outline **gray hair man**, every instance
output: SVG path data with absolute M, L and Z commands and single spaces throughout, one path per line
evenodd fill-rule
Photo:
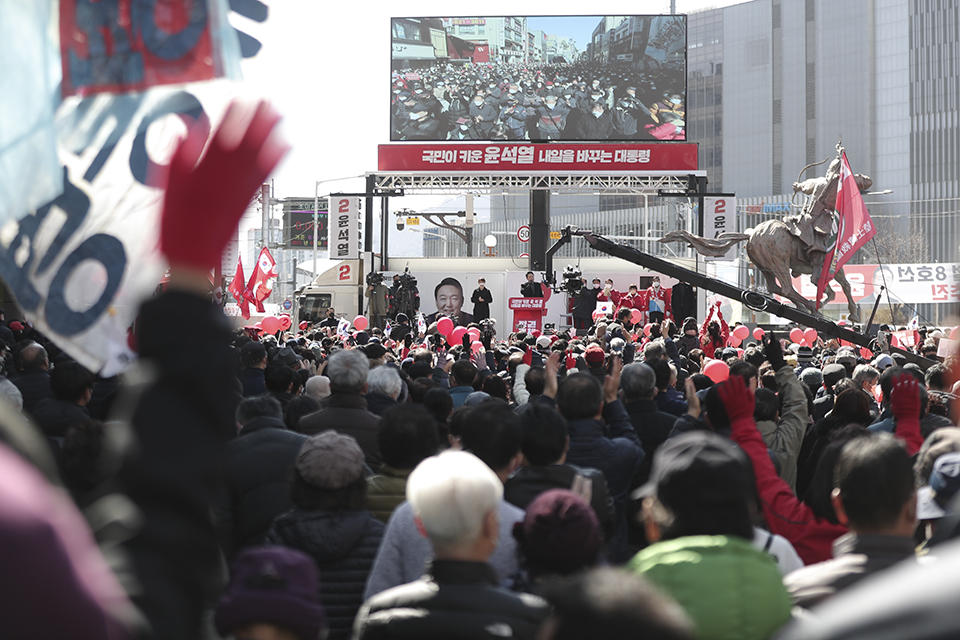
M 654 399 L 658 393 L 655 371 L 648 365 L 643 363 L 633 363 L 624 367 L 621 373 L 620 387 L 625 408 L 644 449 L 647 454 L 638 473 L 639 480 L 644 483 L 649 476 L 653 455 L 657 449 L 669 436 L 677 421 L 677 416 L 660 411 Z
M 517 594 L 497 586 L 497 575 L 487 562 L 499 543 L 498 506 L 502 498 L 503 488 L 499 478 L 484 462 L 468 452 L 450 451 L 423 460 L 411 474 L 407 486 L 407 497 L 414 511 L 418 528 L 429 538 L 435 557 L 422 579 L 387 590 L 370 598 L 357 615 L 353 637 L 360 639 L 482 636 L 496 630 L 495 636 L 516 638 L 534 638 L 538 628 L 548 612 L 546 603 L 537 597 Z
M 356 439 L 365 454 L 367 463 L 374 471 L 378 470 L 382 463 L 378 441 L 379 416 L 369 411 L 365 394 L 368 388 L 369 360 L 361 350 L 338 350 L 330 356 L 325 372 L 330 381 L 331 395 L 321 402 L 322 409 L 315 413 L 302 416 L 298 429 L 307 436 L 333 429 L 344 435 L 349 435 Z
M 404 384 L 397 369 L 390 365 L 381 365 L 371 370 L 367 377 L 367 387 L 366 398 L 369 411 L 382 417 L 385 412 L 398 406 L 400 397 Z

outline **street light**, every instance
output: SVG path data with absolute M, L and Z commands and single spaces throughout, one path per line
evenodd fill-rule
M 497 244 L 497 239 L 494 235 L 489 234 L 484 237 L 483 242 L 487 249 L 484 255 L 487 257 L 493 257 L 497 255 L 497 254 L 494 250 Z

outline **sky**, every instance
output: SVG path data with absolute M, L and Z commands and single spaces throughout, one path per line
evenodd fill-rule
M 363 3 L 308 0 L 263 0 L 271 7 L 267 22 L 260 24 L 232 15 L 231 23 L 262 41 L 263 47 L 256 57 L 242 63 L 246 92 L 268 97 L 284 117 L 280 131 L 294 147 L 274 173 L 275 198 L 313 197 L 315 187 L 322 196 L 331 192 L 363 192 L 365 173 L 377 171 L 377 146 L 389 142 L 390 17 L 403 15 L 450 16 L 451 5 L 447 0 L 389 1 L 378 0 Z M 487 0 L 483 5 L 483 16 L 514 15 L 524 6 L 542 14 L 544 8 L 558 15 L 580 15 L 585 7 L 583 1 L 556 0 L 548 5 L 518 3 L 514 0 Z M 608 0 L 601 5 L 605 15 L 624 15 L 669 13 L 670 0 Z M 422 209 L 442 205 L 443 197 L 408 196 L 391 201 L 391 208 Z M 687 13 L 708 8 L 737 4 L 740 0 L 676 0 L 677 13 Z M 241 225 L 241 234 L 254 222 L 246 219 Z

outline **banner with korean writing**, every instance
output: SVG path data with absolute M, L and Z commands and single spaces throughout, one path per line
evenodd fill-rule
M 87 0 L 60 0 L 60 16 L 59 27 L 63 78 L 62 91 L 63 96 L 110 92 L 140 91 L 153 86 L 202 81 L 226 76 L 238 78 L 239 43 L 226 19 L 227 9 L 224 0 L 166 0 L 162 3 L 139 0 L 104 0 L 94 3 Z
M 926 303 L 960 303 L 960 263 L 915 263 L 911 264 L 861 265 L 846 264 L 842 269 L 851 285 L 854 302 L 861 304 L 873 304 L 883 285 L 888 289 L 882 293 L 885 304 L 888 291 L 891 301 L 911 304 Z M 794 288 L 807 299 L 813 299 L 816 294 L 816 285 L 811 282 L 808 276 L 793 279 Z M 837 297 L 830 303 L 846 305 L 846 299 L 839 285 L 833 280 L 829 286 Z
M 703 237 L 714 239 L 727 232 L 733 233 L 737 231 L 736 212 L 736 197 L 704 197 L 704 216 Z M 709 256 L 703 256 L 704 261 L 731 261 L 735 259 L 737 254 L 737 249 L 735 244 L 722 256 L 717 257 Z
M 328 245 L 330 258 L 337 260 L 360 259 L 360 231 L 359 226 L 360 212 L 359 197 L 344 197 L 330 196 L 330 209 L 328 213 Z
M 0 237 L 0 272 L 27 318 L 35 327 L 83 365 L 108 377 L 119 372 L 136 357 L 126 339 L 142 300 L 156 288 L 165 270 L 157 249 L 161 191 L 148 181 L 148 175 L 166 163 L 176 141 L 190 123 L 199 122 L 206 126 L 218 121 L 234 91 L 225 81 L 191 86 L 190 91 L 162 88 L 143 93 L 117 96 L 100 95 L 85 99 L 71 98 L 58 109 L 59 157 L 64 184 L 63 194 L 9 225 Z
M 601 171 L 624 172 L 651 171 L 692 171 L 697 169 L 697 145 L 684 143 L 654 144 L 598 144 L 552 143 L 548 145 L 537 145 L 517 143 L 477 144 L 417 144 L 379 145 L 378 171 L 474 172 L 479 171 Z

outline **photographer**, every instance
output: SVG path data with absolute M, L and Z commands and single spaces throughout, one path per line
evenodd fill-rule
M 378 328 L 382 329 L 384 325 L 384 320 L 390 308 L 390 291 L 383 283 L 383 274 L 372 272 L 367 275 L 366 282 L 368 286 L 365 295 L 370 301 L 368 307 L 368 312 L 371 328 Z
M 403 274 L 398 275 L 394 277 L 394 281 L 396 289 L 394 296 L 394 311 L 398 314 L 402 313 L 411 318 L 415 316 L 420 307 L 419 291 L 417 287 L 417 279 L 406 269 Z

